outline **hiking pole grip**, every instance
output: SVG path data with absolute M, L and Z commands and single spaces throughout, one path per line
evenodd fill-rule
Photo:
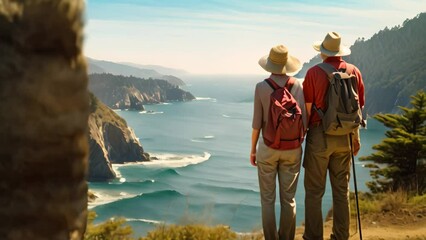
M 351 132 L 350 137 L 350 142 L 351 152 L 353 171 L 354 179 L 355 197 L 356 202 L 357 216 L 359 232 L 360 240 L 362 240 L 362 236 L 361 223 L 360 214 L 358 197 L 357 182 L 356 177 L 355 162 L 353 148 L 353 143 L 352 138 L 353 134 Z

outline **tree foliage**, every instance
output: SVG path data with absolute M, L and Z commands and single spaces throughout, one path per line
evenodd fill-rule
M 408 19 L 401 25 L 390 28 L 386 28 L 373 35 L 369 40 L 358 39 L 351 47 L 352 53 L 344 59 L 356 65 L 362 72 L 364 80 L 366 92 L 366 104 L 365 108 L 368 114 L 372 114 L 380 112 L 398 112 L 398 106 L 407 106 L 410 102 L 410 96 L 414 94 L 420 89 L 426 90 L 426 70 L 423 65 L 426 61 L 426 13 L 422 13 L 412 19 Z
M 402 114 L 378 114 L 373 117 L 390 129 L 385 133 L 386 137 L 381 143 L 373 146 L 373 149 L 377 151 L 368 156 L 359 158 L 362 161 L 371 161 L 375 162 L 366 165 L 370 170 L 373 181 L 366 183 L 372 192 L 377 192 L 396 191 L 401 188 L 410 191 L 414 191 L 420 194 L 425 193 L 426 189 L 426 93 L 421 89 L 416 95 L 412 96 L 411 108 L 404 107 L 400 107 Z

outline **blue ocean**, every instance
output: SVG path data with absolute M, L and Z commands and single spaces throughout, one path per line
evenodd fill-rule
M 256 167 L 250 166 L 249 159 L 254 88 L 256 83 L 268 76 L 193 76 L 184 79 L 187 84 L 184 88 L 194 94 L 198 98 L 190 102 L 176 102 L 145 106 L 147 111 L 116 111 L 134 130 L 145 150 L 158 160 L 148 163 L 134 163 L 114 166 L 119 176 L 115 181 L 100 183 L 89 183 L 89 187 L 100 198 L 88 206 L 98 214 L 97 222 L 113 217 L 124 217 L 133 228 L 136 236 L 142 236 L 159 224 L 182 224 L 199 223 L 208 225 L 227 224 L 236 232 L 248 232 L 261 229 L 261 211 Z M 362 146 L 359 156 L 365 156 L 374 151 L 370 148 L 382 140 L 386 129 L 379 122 L 369 119 L 368 128 L 361 130 Z M 304 220 L 304 206 L 303 167 L 296 196 L 297 206 L 297 225 L 301 225 Z M 368 191 L 365 182 L 370 180 L 369 170 L 362 167 L 363 163 L 355 160 L 358 186 L 359 191 Z M 324 216 L 332 205 L 330 186 L 328 186 L 323 201 Z M 275 211 L 279 212 L 278 202 Z

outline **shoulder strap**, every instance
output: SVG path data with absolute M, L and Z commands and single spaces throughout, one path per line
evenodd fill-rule
M 291 90 L 296 80 L 294 77 L 289 77 L 289 78 L 285 86 L 288 90 L 290 93 L 291 91 Z
M 332 73 L 337 72 L 337 69 L 335 67 L 328 63 L 323 62 L 317 65 L 317 66 L 321 68 L 322 70 L 326 72 L 329 77 Z
M 264 80 L 268 83 L 268 85 L 274 90 L 276 90 L 281 88 L 273 79 L 269 78 Z

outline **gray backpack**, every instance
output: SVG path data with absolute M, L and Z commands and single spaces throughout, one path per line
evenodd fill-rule
M 317 111 L 321 118 L 325 133 L 331 135 L 346 135 L 351 133 L 359 127 L 362 123 L 362 116 L 359 103 L 357 79 L 355 75 L 349 73 L 353 72 L 353 65 L 347 64 L 346 69 L 340 69 L 338 70 L 328 63 L 321 63 L 317 65 L 327 73 L 330 83 L 326 97 L 327 109 L 324 113 L 314 105 L 314 109 Z

